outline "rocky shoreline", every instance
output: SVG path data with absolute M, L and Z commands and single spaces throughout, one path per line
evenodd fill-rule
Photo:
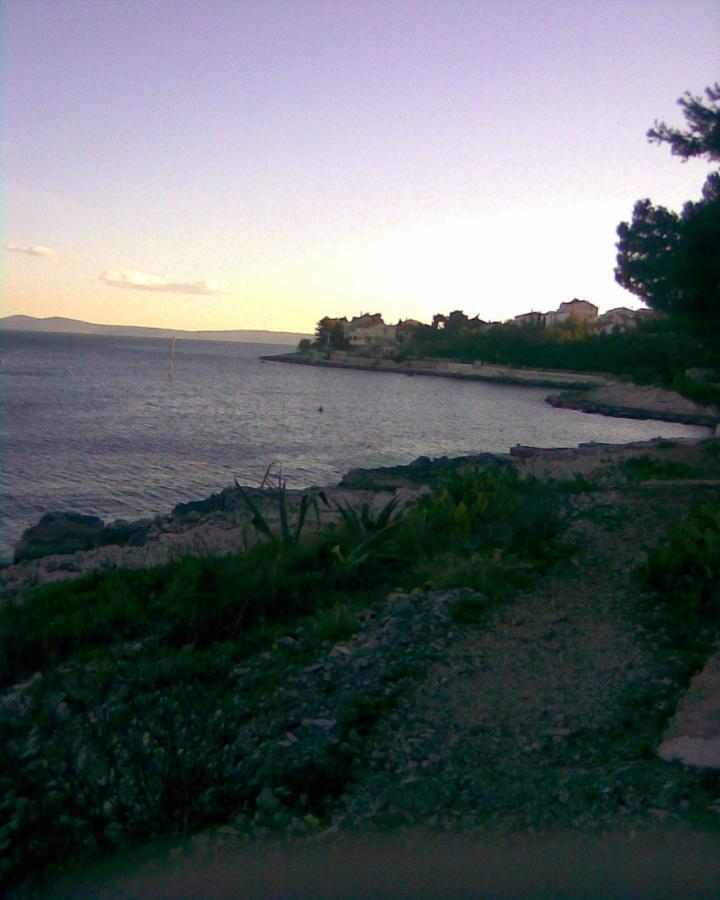
M 111 569 L 146 569 L 188 556 L 222 555 L 237 552 L 252 535 L 252 514 L 244 497 L 249 494 L 271 523 L 277 521 L 276 490 L 230 487 L 201 500 L 178 504 L 170 513 L 132 522 L 118 521 L 106 524 L 96 517 L 63 512 L 46 514 L 36 525 L 26 530 L 17 548 L 14 562 L 0 570 L 0 602 L 38 585 Z M 337 517 L 336 504 L 358 507 L 365 503 L 372 510 L 379 510 L 394 496 L 401 507 L 415 500 L 433 484 L 462 465 L 513 465 L 521 474 L 544 478 L 594 477 L 609 466 L 639 454 L 653 454 L 670 443 L 680 446 L 698 443 L 693 439 L 670 442 L 658 439 L 625 444 L 581 444 L 575 448 L 540 448 L 516 446 L 507 454 L 482 453 L 454 459 L 421 457 L 408 465 L 350 470 L 335 486 L 286 492 L 291 513 L 298 508 L 303 494 L 323 492 L 329 503 L 319 505 L 314 527 L 322 528 Z
M 170 513 L 131 522 L 112 522 L 107 525 L 95 517 L 60 512 L 47 514 L 35 525 L 25 531 L 18 545 L 19 553 L 12 564 L 0 569 L 0 600 L 41 584 L 77 577 L 85 574 L 113 569 L 143 569 L 155 567 L 188 556 L 219 556 L 237 552 L 254 535 L 250 525 L 252 513 L 243 497 L 249 495 L 272 523 L 277 521 L 277 495 L 274 489 L 242 488 L 229 487 L 202 500 L 178 504 Z M 389 495 L 372 491 L 350 491 L 340 486 L 324 488 L 324 492 L 330 502 L 359 504 L 365 502 L 377 507 L 387 501 Z M 305 491 L 287 491 L 289 511 L 296 512 Z M 323 527 L 334 515 L 330 509 L 320 506 L 314 527 Z M 414 492 L 406 492 L 406 501 L 412 498 Z
M 564 392 L 548 396 L 545 401 L 553 406 L 620 418 L 650 419 L 715 428 L 720 422 L 720 408 L 698 404 L 672 391 L 648 385 L 639 385 L 607 374 L 520 367 L 483 363 L 467 363 L 432 359 L 396 361 L 392 359 L 359 357 L 343 351 L 321 354 L 316 351 L 262 357 L 264 361 L 399 374 L 441 377 L 513 385 L 562 388 Z
M 261 357 L 264 361 L 329 368 L 337 368 L 399 374 L 407 376 L 429 376 L 488 382 L 498 384 L 562 388 L 581 390 L 605 384 L 612 377 L 595 373 L 583 373 L 558 370 L 519 367 L 486 363 L 465 363 L 439 359 L 408 359 L 399 362 L 393 359 L 384 357 L 361 357 L 345 351 L 333 351 L 329 353 L 309 352 L 274 355 Z
M 0 599 L 24 587 L 112 568 L 148 568 L 187 555 L 234 553 L 246 535 L 249 518 L 241 490 L 227 488 L 204 499 L 179 504 L 169 513 L 132 521 L 118 520 L 107 524 L 98 518 L 64 511 L 49 512 L 23 534 L 15 549 L 13 563 L 0 569 Z M 702 406 L 674 392 L 651 386 L 636 385 L 606 376 L 486 365 L 480 366 L 432 360 L 396 362 L 384 359 L 359 359 L 348 354 L 334 353 L 332 358 L 293 353 L 263 359 L 289 363 L 480 380 L 523 385 L 566 387 L 571 389 L 545 398 L 553 406 L 610 416 L 667 421 L 720 429 L 720 408 Z M 358 494 L 359 484 L 349 472 L 338 485 L 322 488 L 339 502 L 380 504 L 388 499 L 386 494 L 379 496 L 375 485 L 369 495 Z M 581 445 L 575 450 L 533 450 L 537 458 L 578 460 L 592 454 L 594 445 Z M 243 489 L 272 513 L 272 492 L 248 488 Z M 396 467 L 396 471 L 418 472 L 417 463 Z M 299 504 L 302 490 L 287 493 L 293 503 Z M 418 480 L 398 474 L 397 478 L 408 487 Z M 480 454 L 473 458 L 504 459 L 500 454 Z M 411 492 L 402 502 L 412 499 Z
M 555 407 L 578 410 L 589 413 L 636 419 L 653 419 L 684 424 L 705 426 L 716 429 L 720 421 L 720 407 L 698 404 L 674 392 L 653 386 L 634 384 L 630 382 L 616 382 L 598 386 L 582 391 L 569 391 L 547 397 L 546 402 Z

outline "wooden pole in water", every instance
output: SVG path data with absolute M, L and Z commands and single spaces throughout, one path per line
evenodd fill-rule
M 171 346 L 170 356 L 168 362 L 167 373 L 169 378 L 173 377 L 175 368 L 174 358 L 175 352 L 175 343 L 176 339 L 173 335 Z

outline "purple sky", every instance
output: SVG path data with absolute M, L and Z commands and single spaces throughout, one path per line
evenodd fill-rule
M 708 168 L 700 161 L 684 165 L 644 138 L 655 117 L 682 124 L 675 101 L 687 89 L 697 93 L 720 76 L 720 6 L 713 0 L 471 2 L 367 0 L 273 2 L 74 0 L 6 0 L 3 6 L 6 208 L 4 231 L 5 314 L 64 315 L 95 321 L 188 328 L 264 328 L 311 331 L 318 317 L 380 310 L 391 321 L 458 309 L 499 320 L 529 309 L 549 309 L 576 295 L 608 308 L 637 302 L 613 283 L 615 228 L 641 196 L 674 207 L 697 195 Z

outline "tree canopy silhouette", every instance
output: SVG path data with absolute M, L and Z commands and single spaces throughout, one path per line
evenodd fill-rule
M 677 102 L 682 109 L 688 126 L 688 131 L 682 131 L 657 121 L 647 133 L 647 137 L 651 142 L 669 144 L 674 155 L 680 156 L 685 160 L 691 157 L 706 156 L 713 161 L 720 161 L 720 111 L 718 105 L 720 101 L 720 84 L 717 83 L 705 89 L 705 97 L 694 96 L 687 91 Z
M 651 307 L 679 319 L 694 330 L 716 336 L 720 320 L 720 172 L 714 171 L 706 179 L 700 200 L 687 202 L 680 213 L 653 204 L 649 199 L 639 200 L 634 206 L 632 223 L 622 222 L 618 227 L 616 281 L 642 299 Z M 684 131 L 658 122 L 646 133 L 651 142 L 669 144 L 672 153 L 686 160 L 692 157 L 704 157 L 711 162 L 720 162 L 720 83 L 705 89 L 705 98 L 687 93 L 678 99 L 688 126 Z
M 344 349 L 349 345 L 344 335 L 344 330 L 342 324 L 339 320 L 328 317 L 324 317 L 317 323 L 315 333 L 315 342 L 318 347 L 331 347 L 334 349 Z

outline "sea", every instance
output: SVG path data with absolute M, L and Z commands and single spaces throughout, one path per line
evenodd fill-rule
M 173 374 L 168 374 L 170 342 L 163 339 L 0 331 L 0 561 L 6 564 L 21 533 L 47 511 L 73 510 L 111 520 L 140 518 L 168 512 L 178 502 L 202 498 L 234 482 L 258 487 L 268 467 L 286 479 L 289 488 L 333 484 L 350 468 L 405 464 L 421 456 L 456 456 L 486 451 L 507 452 L 514 444 L 567 448 L 588 441 L 620 443 L 657 437 L 704 436 L 707 429 L 667 423 L 603 417 L 554 408 L 544 403 L 548 388 L 508 386 L 450 379 L 288 365 L 264 360 L 260 357 L 289 351 L 287 346 L 189 340 L 176 341 Z

